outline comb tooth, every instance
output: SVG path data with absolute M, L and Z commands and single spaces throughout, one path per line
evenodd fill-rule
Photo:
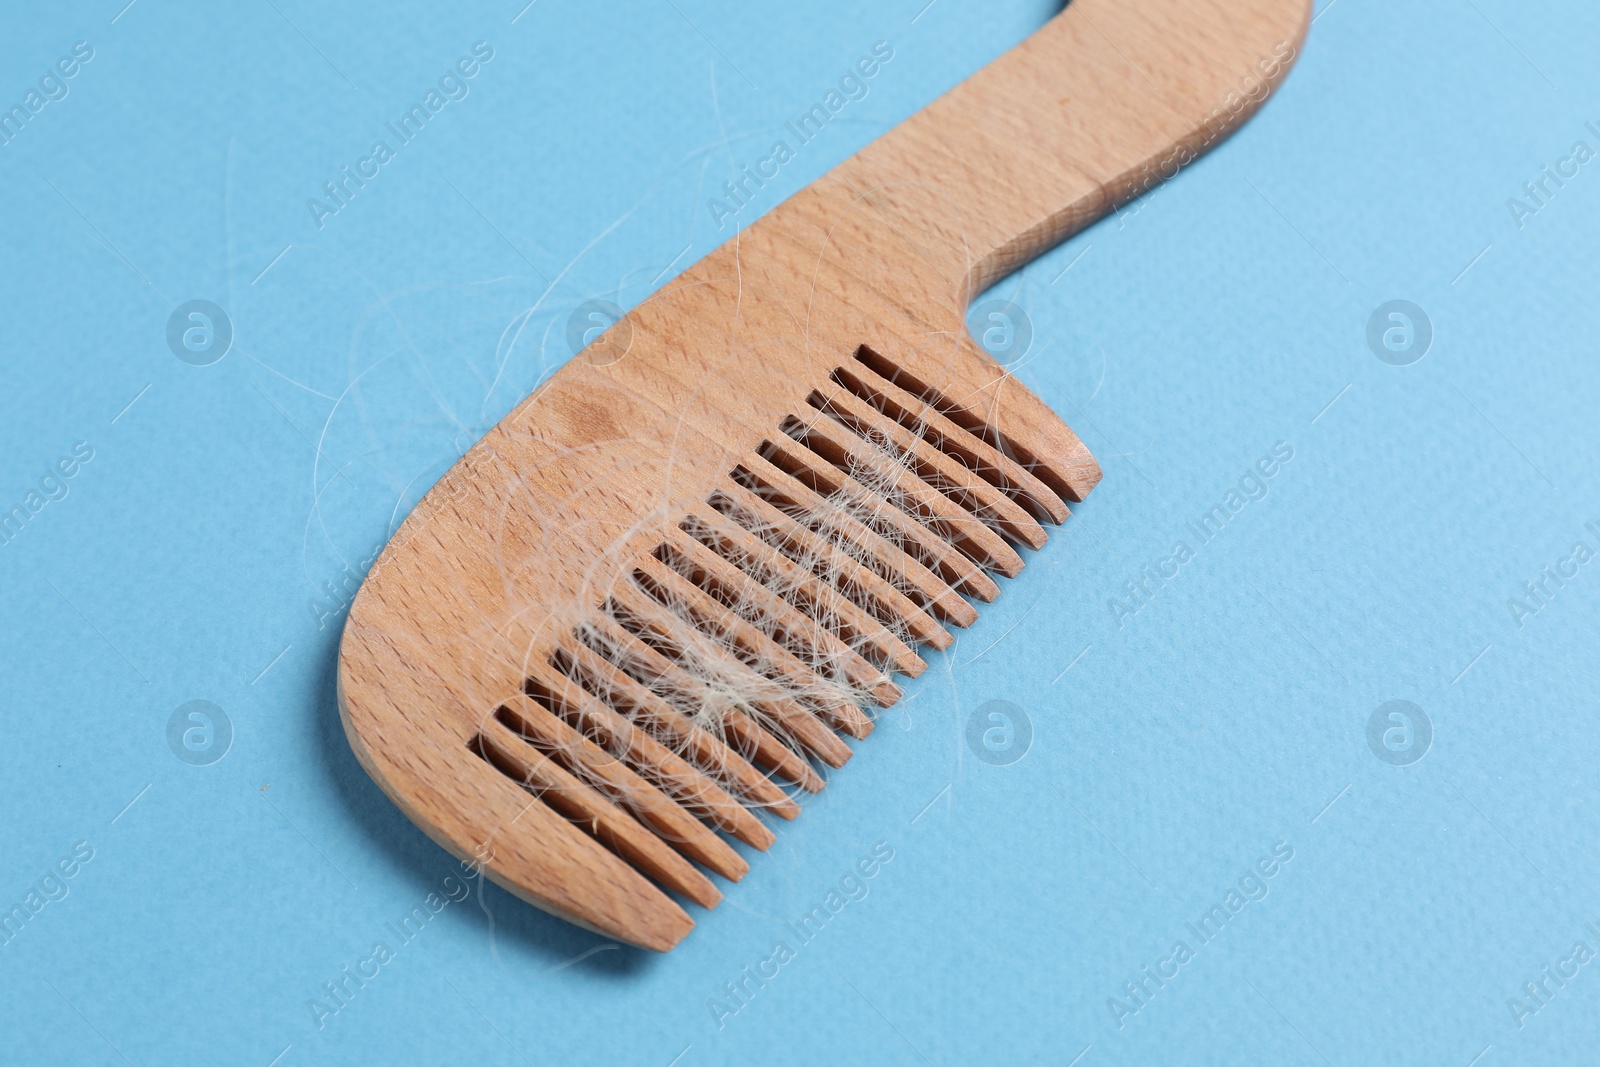
M 871 690 L 886 681 L 884 674 L 829 630 L 731 562 L 713 552 L 681 527 L 671 529 L 657 557 L 770 638 L 790 658 L 783 661 L 816 680 L 806 685 L 807 692 L 825 686 L 847 701 L 852 690 Z M 822 660 L 821 666 L 802 658 L 802 654 Z M 836 672 L 843 673 L 843 681 L 831 676 Z
M 977 620 L 977 612 L 941 577 L 879 532 L 868 527 L 841 506 L 829 500 L 763 456 L 753 454 L 744 461 L 748 472 L 824 526 L 830 535 L 866 554 L 887 574 L 899 579 L 941 618 L 966 628 Z M 991 600 L 999 593 L 992 580 L 952 547 L 945 554 L 960 560 L 952 563 L 951 570 L 966 570 L 955 583 L 982 599 Z M 870 502 L 857 497 L 855 503 L 873 509 L 873 516 L 910 542 L 922 544 L 929 535 L 900 529 L 912 525 L 902 514 L 882 501 Z M 774 453 L 787 456 L 802 468 L 808 466 L 781 444 L 773 442 Z M 835 470 L 841 486 L 846 480 Z M 938 552 L 929 545 L 930 554 Z
M 524 696 L 503 705 L 516 724 L 516 729 L 533 743 L 542 742 L 553 751 L 542 749 L 582 782 L 628 812 L 687 857 L 736 882 L 748 872 L 748 864 L 724 842 L 659 789 L 536 700 Z M 531 679 L 537 686 L 549 682 L 554 702 L 577 701 L 569 683 L 545 677 L 550 672 L 540 671 L 541 677 Z
M 757 764 L 772 773 L 781 774 L 816 793 L 822 785 L 809 765 L 760 726 L 735 709 L 722 712 L 716 719 L 717 738 L 727 750 L 746 762 Z M 705 685 L 696 681 L 685 669 L 622 627 L 618 629 L 629 638 L 630 656 L 643 654 L 648 667 L 665 691 L 664 697 L 670 700 L 673 694 L 691 704 L 702 698 L 706 692 Z M 759 792 L 750 792 L 767 808 L 785 819 L 794 819 L 801 809 L 767 775 L 761 774 Z
M 543 688 L 574 720 L 582 732 L 599 743 L 590 746 L 606 757 L 620 751 L 626 767 L 648 783 L 681 812 L 704 814 L 719 823 L 726 819 L 725 810 L 739 806 L 702 773 L 608 707 L 550 665 L 532 663 L 529 678 Z M 699 863 L 736 882 L 748 871 L 748 864 L 703 824 L 692 818 L 679 819 L 677 813 L 658 818 L 654 813 L 646 820 L 657 832 Z M 655 803 L 653 793 L 644 798 Z
M 882 672 L 845 643 L 829 628 L 803 614 L 792 604 L 702 544 L 680 527 L 671 531 L 666 547 L 680 559 L 680 572 L 698 570 L 710 583 L 723 585 L 773 625 L 775 631 L 817 653 L 830 670 L 844 673 L 843 685 L 797 655 L 784 641 L 778 643 L 790 656 L 796 668 L 814 676 L 819 684 L 837 691 L 842 702 L 854 706 L 845 687 L 870 693 L 883 708 L 892 705 L 902 693 Z M 871 721 L 861 716 L 866 732 L 870 733 Z M 693 574 L 683 575 L 694 582 Z
M 618 808 L 491 716 L 484 721 L 479 737 L 486 758 L 505 773 L 523 782 L 539 799 L 591 833 L 630 864 L 655 881 L 707 908 L 715 907 L 722 895 L 710 880 L 627 813 Z
M 953 400 L 865 346 L 858 348 L 855 358 L 942 411 L 952 422 L 1018 456 L 1022 464 L 1065 500 L 1080 501 L 1099 482 L 1102 471 L 1080 439 L 1047 405 L 969 340 L 962 339 L 961 346 L 967 357 L 952 365 L 957 393 Z
M 816 706 L 816 714 L 830 727 L 859 740 L 868 737 L 874 729 L 873 720 L 851 701 L 834 701 Z M 873 697 L 882 706 L 889 706 L 900 694 L 900 690 L 890 682 L 882 682 L 874 693 L 884 690 L 890 691 L 887 695 Z
M 827 538 L 811 530 L 756 493 L 735 482 L 714 494 L 713 507 L 719 499 L 750 517 L 752 525 L 768 530 L 800 556 L 833 577 L 831 584 L 841 588 L 841 595 L 849 599 L 847 589 L 853 585 L 859 595 L 880 607 L 872 614 L 902 620 L 914 638 L 942 650 L 950 647 L 953 637 L 936 619 L 874 569 L 841 550 Z M 871 606 L 863 605 L 863 610 L 872 611 Z
M 799 814 L 799 807 L 743 756 L 667 702 L 653 690 L 580 641 L 573 654 L 586 669 L 594 671 L 642 717 L 689 753 L 695 763 L 707 774 L 720 778 L 741 797 L 788 820 Z M 631 659 L 647 666 L 654 677 L 662 677 L 674 669 L 674 665 L 622 628 L 606 621 L 587 624 L 585 628 Z M 775 839 L 763 824 L 751 817 L 732 832 L 763 850 Z
M 979 436 L 963 428 L 926 402 L 880 374 L 859 355 L 858 361 L 835 372 L 835 378 L 849 390 L 904 426 L 914 428 L 939 449 L 961 460 L 964 464 L 1002 489 L 1016 494 L 1041 518 L 1059 525 L 1070 515 L 1069 508 L 1057 493 L 1024 467 Z
M 728 669 L 740 672 L 751 685 L 752 703 L 772 713 L 790 735 L 794 737 L 809 751 L 835 769 L 850 759 L 851 751 L 799 698 L 814 693 L 817 686 L 836 694 L 837 688 L 808 669 L 773 639 L 712 598 L 673 569 L 651 556 L 640 561 L 635 577 L 655 586 L 660 595 L 683 605 L 697 619 L 702 634 L 713 628 L 717 639 L 737 647 L 776 674 L 773 678 L 731 654 L 726 661 Z M 815 679 L 815 686 L 805 676 Z
M 796 606 L 826 632 L 838 631 L 897 672 L 918 678 L 927 665 L 895 632 L 829 584 L 800 567 L 774 547 L 737 525 L 712 507 L 690 509 L 682 527 L 689 536 L 753 576 L 764 586 L 776 585 L 802 602 Z M 787 603 L 792 603 L 787 595 L 782 598 Z
M 810 490 L 821 504 L 830 524 L 837 526 L 836 517 L 844 515 L 935 577 L 939 588 L 951 588 L 988 603 L 998 596 L 998 587 L 982 567 L 940 535 L 912 518 L 815 453 L 784 435 L 767 442 L 762 454 L 772 468 L 786 474 L 792 482 Z M 821 490 L 814 489 L 794 472 L 803 472 L 807 478 L 814 479 Z M 916 549 L 917 555 L 908 554 L 902 546 Z M 968 603 L 973 621 L 977 611 Z M 954 595 L 947 597 L 952 603 L 961 599 Z M 831 500 L 823 501 L 824 491 Z
M 998 571 L 1007 577 L 1015 577 L 1024 566 L 1023 560 L 1005 540 L 926 481 L 914 469 L 889 461 L 874 446 L 825 417 L 818 416 L 807 422 L 796 417 L 785 421 L 784 432 L 845 474 L 846 478 L 861 484 L 861 475 L 869 476 L 874 483 L 890 488 L 888 492 L 876 493 L 890 505 L 904 512 L 912 521 L 956 546 L 981 566 Z
M 757 759 L 813 794 L 820 793 L 826 784 L 805 759 L 775 737 L 760 724 L 742 711 L 732 710 L 724 715 L 724 730 L 741 745 L 754 752 Z
M 1038 551 L 1047 542 L 1047 535 L 1042 526 L 1024 509 L 999 489 L 916 434 L 888 417 L 839 385 L 813 394 L 812 403 L 825 413 L 858 435 L 870 439 L 876 436 L 915 461 L 925 481 L 948 493 L 953 493 L 958 501 L 981 519 L 996 526 L 1012 539 Z
M 484 872 L 513 894 L 560 917 L 639 946 L 664 951 L 678 943 L 696 925 L 682 907 L 645 874 L 555 808 L 531 794 L 522 771 L 508 768 L 507 761 L 493 755 L 493 748 L 476 735 L 464 746 L 471 755 L 452 780 L 465 787 L 464 796 L 473 811 L 483 813 L 484 821 L 451 841 L 455 849 L 478 858 Z M 551 896 L 528 891 L 539 873 L 554 867 L 566 872 Z M 490 718 L 483 725 L 500 726 Z
M 764 852 L 775 840 L 775 836 L 698 764 L 729 757 L 745 762 L 716 742 L 724 756 L 711 750 L 707 743 L 715 740 L 689 723 L 669 725 L 655 709 L 646 710 L 643 705 L 653 702 L 667 706 L 629 678 L 628 683 L 639 692 L 624 692 L 621 672 L 579 642 L 552 657 L 552 664 L 585 692 L 591 689 L 604 694 L 596 702 L 597 710 L 621 722 L 621 728 L 633 728 L 628 738 L 644 750 L 651 767 L 659 767 L 664 789 L 680 804 L 711 824 Z M 689 759 L 679 755 L 652 734 L 658 733 L 689 751 Z M 607 701 L 627 706 L 640 723 L 610 709 Z M 642 733 L 644 742 L 634 742 L 633 737 Z M 745 764 L 752 775 L 760 776 Z
M 806 760 L 770 733 L 765 727 L 736 707 L 721 713 L 721 725 L 724 733 L 738 743 L 742 752 L 753 753 L 756 760 L 813 793 L 820 792 L 825 784 Z M 704 651 L 705 641 L 691 628 L 658 604 L 630 581 L 621 585 L 612 593 L 617 605 L 639 625 L 679 648 Z M 712 660 L 732 674 L 748 689 L 753 684 L 758 690 L 771 687 L 770 681 L 754 674 L 731 657 L 717 655 Z M 704 689 L 681 665 L 672 664 L 671 682 L 680 692 L 689 693 Z
M 876 496 L 824 460 L 785 435 L 763 442 L 759 451 L 747 457 L 743 468 L 761 485 L 756 491 L 794 507 L 809 524 L 815 522 L 823 536 L 862 553 L 884 569 L 887 577 L 929 605 L 942 618 L 964 627 L 977 620 L 977 611 L 957 594 L 957 589 L 989 600 L 999 592 L 981 568 L 939 536 L 917 525 L 884 498 Z M 992 593 L 979 583 L 993 587 Z

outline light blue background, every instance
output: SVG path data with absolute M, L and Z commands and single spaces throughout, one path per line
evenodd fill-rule
M 1148 201 L 1090 230 L 997 288 L 1031 315 L 1036 341 L 1020 375 L 1077 428 L 1107 471 L 1093 497 L 924 678 L 718 909 L 671 955 L 643 955 L 554 921 L 493 887 L 447 909 L 319 1030 L 307 1005 L 455 867 L 360 772 L 337 725 L 332 674 L 344 586 L 433 479 L 565 356 L 565 319 L 586 298 L 632 304 L 722 242 L 704 198 L 880 39 L 897 52 L 870 89 L 784 170 L 763 211 L 1030 33 L 1052 10 L 1044 0 L 753 5 L 712 0 L 364 5 L 356 11 L 296 0 L 94 2 L 10 5 L 0 19 L 0 101 L 9 107 L 78 39 L 96 56 L 0 154 L 5 256 L 0 261 L 0 503 L 9 508 L 78 440 L 96 455 L 0 555 L 5 695 L 0 904 L 16 902 L 78 840 L 95 856 L 0 952 L 0 1059 L 27 1064 L 606 1063 L 1552 1064 L 1589 1062 L 1600 1031 L 1600 963 L 1588 965 L 1520 1028 L 1506 1002 L 1600 923 L 1595 715 L 1598 563 L 1519 627 L 1506 603 L 1600 521 L 1594 361 L 1600 163 L 1591 164 L 1520 230 L 1506 201 L 1600 124 L 1599 13 L 1580 2 L 1334 0 L 1318 17 L 1298 69 L 1257 120 Z M 320 231 L 305 204 L 479 39 L 495 59 Z M 1149 605 L 1119 626 L 1108 603 L 1279 440 L 1295 458 Z M 1295 850 L 1269 888 L 1119 1029 L 1108 1004 L 1280 840 Z M 896 855 L 853 902 L 720 1029 L 707 1005 L 880 840 Z M 237 329 L 233 351 L 209 368 L 180 363 L 163 338 L 172 308 L 194 298 L 223 304 Z M 1016 702 L 1033 720 L 1032 750 L 1010 767 L 980 763 L 964 743 L 966 717 L 991 698 Z M 175 759 L 164 737 L 169 714 L 193 698 L 223 706 L 236 734 L 224 760 L 199 769 Z M 1426 308 L 1436 339 L 1415 366 L 1380 363 L 1364 343 L 1368 314 L 1394 297 Z M 1367 718 L 1390 698 L 1425 708 L 1436 735 L 1420 763 L 1391 767 L 1367 748 Z

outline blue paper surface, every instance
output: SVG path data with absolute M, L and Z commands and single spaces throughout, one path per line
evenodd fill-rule
M 345 744 L 334 701 L 334 651 L 349 595 L 390 530 L 459 454 L 567 356 L 568 317 L 591 298 L 632 306 L 770 207 L 1032 32 L 1053 10 L 1038 0 L 760 6 L 712 0 L 356 5 L 110 1 L 11 6 L 0 34 L 0 105 L 24 107 L 2 144 L 0 508 L 23 508 L 0 551 L 7 774 L 0 781 L 0 907 L 13 907 L 0 950 L 2 1060 L 19 1063 L 905 1063 L 1579 1064 L 1593 1062 L 1600 992 L 1594 652 L 1600 592 L 1595 287 L 1600 210 L 1600 147 L 1599 11 L 1575 2 L 1325 0 L 1296 70 L 1258 118 L 1175 181 L 995 287 L 1031 320 L 1034 342 L 1016 372 L 1075 427 L 1106 468 L 1102 485 L 920 681 L 719 907 L 665 957 L 619 948 L 469 880 L 369 782 Z M 707 199 L 881 40 L 895 57 L 746 210 L 720 227 Z

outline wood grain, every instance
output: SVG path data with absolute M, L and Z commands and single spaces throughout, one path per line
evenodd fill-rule
M 764 849 L 774 838 L 754 812 L 793 818 L 799 810 L 777 783 L 822 788 L 809 756 L 838 767 L 871 725 L 841 692 L 888 705 L 900 694 L 888 672 L 922 669 L 915 643 L 949 644 L 945 625 L 967 626 L 1008 575 L 1101 477 L 1093 457 L 1061 419 L 968 339 L 963 315 L 974 294 L 1181 168 L 1243 124 L 1290 69 L 1309 23 L 1307 0 L 1077 0 L 1036 34 L 777 208 L 658 292 L 524 401 L 449 471 L 397 531 L 354 600 L 339 652 L 339 704 L 347 736 L 363 767 L 419 828 L 516 895 L 559 917 L 637 946 L 666 951 L 694 925 L 673 894 L 710 907 L 722 894 L 695 864 L 736 879 L 748 866 L 716 832 Z M 755 695 L 723 715 L 697 714 L 693 674 L 676 661 L 679 644 L 723 640 Z M 766 605 L 757 625 L 718 606 L 749 582 L 770 587 L 734 605 Z M 872 447 L 902 460 L 884 470 Z

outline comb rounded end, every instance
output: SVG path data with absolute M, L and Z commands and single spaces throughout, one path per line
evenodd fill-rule
M 341 638 L 337 679 L 338 707 L 347 740 L 364 770 L 415 825 L 462 863 L 463 870 L 480 873 L 519 898 L 563 920 L 637 947 L 664 952 L 681 942 L 695 923 L 678 903 L 556 807 L 485 758 L 474 744 L 496 729 L 508 733 L 490 714 L 497 704 L 482 698 L 515 677 L 515 670 L 500 672 L 462 647 L 461 636 L 447 623 L 451 612 L 430 610 L 429 602 L 462 608 L 461 593 L 421 578 L 430 571 L 444 581 L 451 569 L 428 549 L 440 549 L 432 538 L 396 537 L 355 598 Z

